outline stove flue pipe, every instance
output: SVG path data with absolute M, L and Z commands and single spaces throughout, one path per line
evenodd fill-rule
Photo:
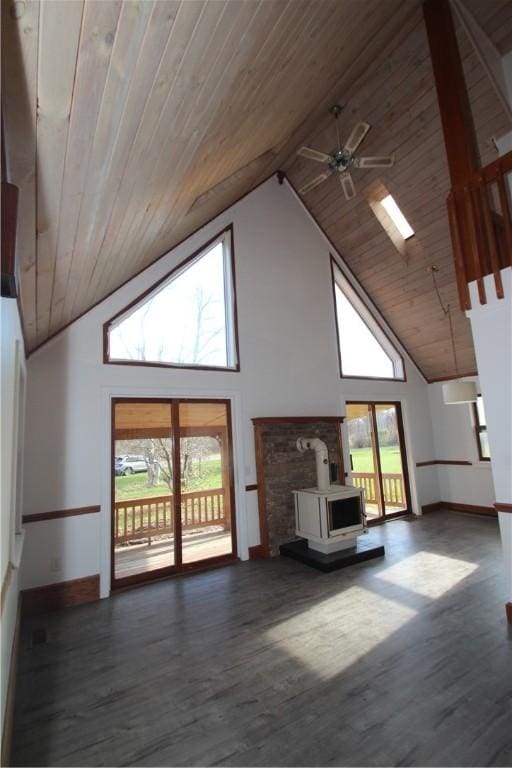
M 328 490 L 330 486 L 329 477 L 329 473 L 328 452 L 326 444 L 321 440 L 317 438 L 305 438 L 301 437 L 297 439 L 296 445 L 299 452 L 303 454 L 306 450 L 310 449 L 315 451 L 316 461 L 317 485 L 318 489 L 322 491 Z

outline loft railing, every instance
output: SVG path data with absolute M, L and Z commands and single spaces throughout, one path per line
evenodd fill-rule
M 151 544 L 151 537 L 174 534 L 173 497 L 169 495 L 119 501 L 114 503 L 114 539 L 115 545 L 139 539 L 147 538 Z M 229 529 L 229 521 L 225 515 L 224 488 L 181 493 L 181 530 L 219 526 Z
M 466 185 L 452 189 L 447 201 L 458 288 L 462 310 L 471 309 L 469 283 L 476 281 L 480 304 L 486 304 L 487 298 L 483 277 L 493 275 L 497 298 L 501 299 L 504 295 L 500 270 L 512 265 L 512 207 L 510 186 L 512 182 L 512 150 L 492 163 L 474 173 Z
M 387 473 L 383 473 L 382 477 L 384 497 L 384 502 L 390 505 L 397 506 L 405 505 L 405 498 L 403 482 L 403 477 L 401 474 Z M 365 503 L 378 504 L 378 484 L 377 473 L 372 473 L 352 472 L 352 479 L 355 486 L 363 488 L 365 493 Z

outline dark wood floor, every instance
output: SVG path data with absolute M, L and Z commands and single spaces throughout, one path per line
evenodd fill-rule
M 139 588 L 91 605 L 48 614 L 25 624 L 21 651 L 13 756 L 15 765 L 122 766 L 227 765 L 231 766 L 328 765 L 501 765 L 512 765 L 512 649 L 505 618 L 500 546 L 496 520 L 440 511 L 420 519 L 395 521 L 371 530 L 370 539 L 386 544 L 386 557 L 326 575 L 286 558 L 252 562 Z M 33 629 L 46 627 L 49 642 L 31 646 Z

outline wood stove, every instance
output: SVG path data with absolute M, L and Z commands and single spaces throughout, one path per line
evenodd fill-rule
M 309 548 L 327 554 L 355 546 L 355 539 L 368 531 L 364 505 L 363 490 L 355 487 L 339 485 L 332 485 L 325 489 L 311 488 L 293 491 L 295 502 L 296 535 L 307 539 Z

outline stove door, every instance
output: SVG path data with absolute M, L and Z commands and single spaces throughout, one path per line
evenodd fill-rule
M 330 501 L 328 501 L 328 513 L 329 535 L 344 529 L 362 525 L 362 519 L 361 498 L 359 494 Z

